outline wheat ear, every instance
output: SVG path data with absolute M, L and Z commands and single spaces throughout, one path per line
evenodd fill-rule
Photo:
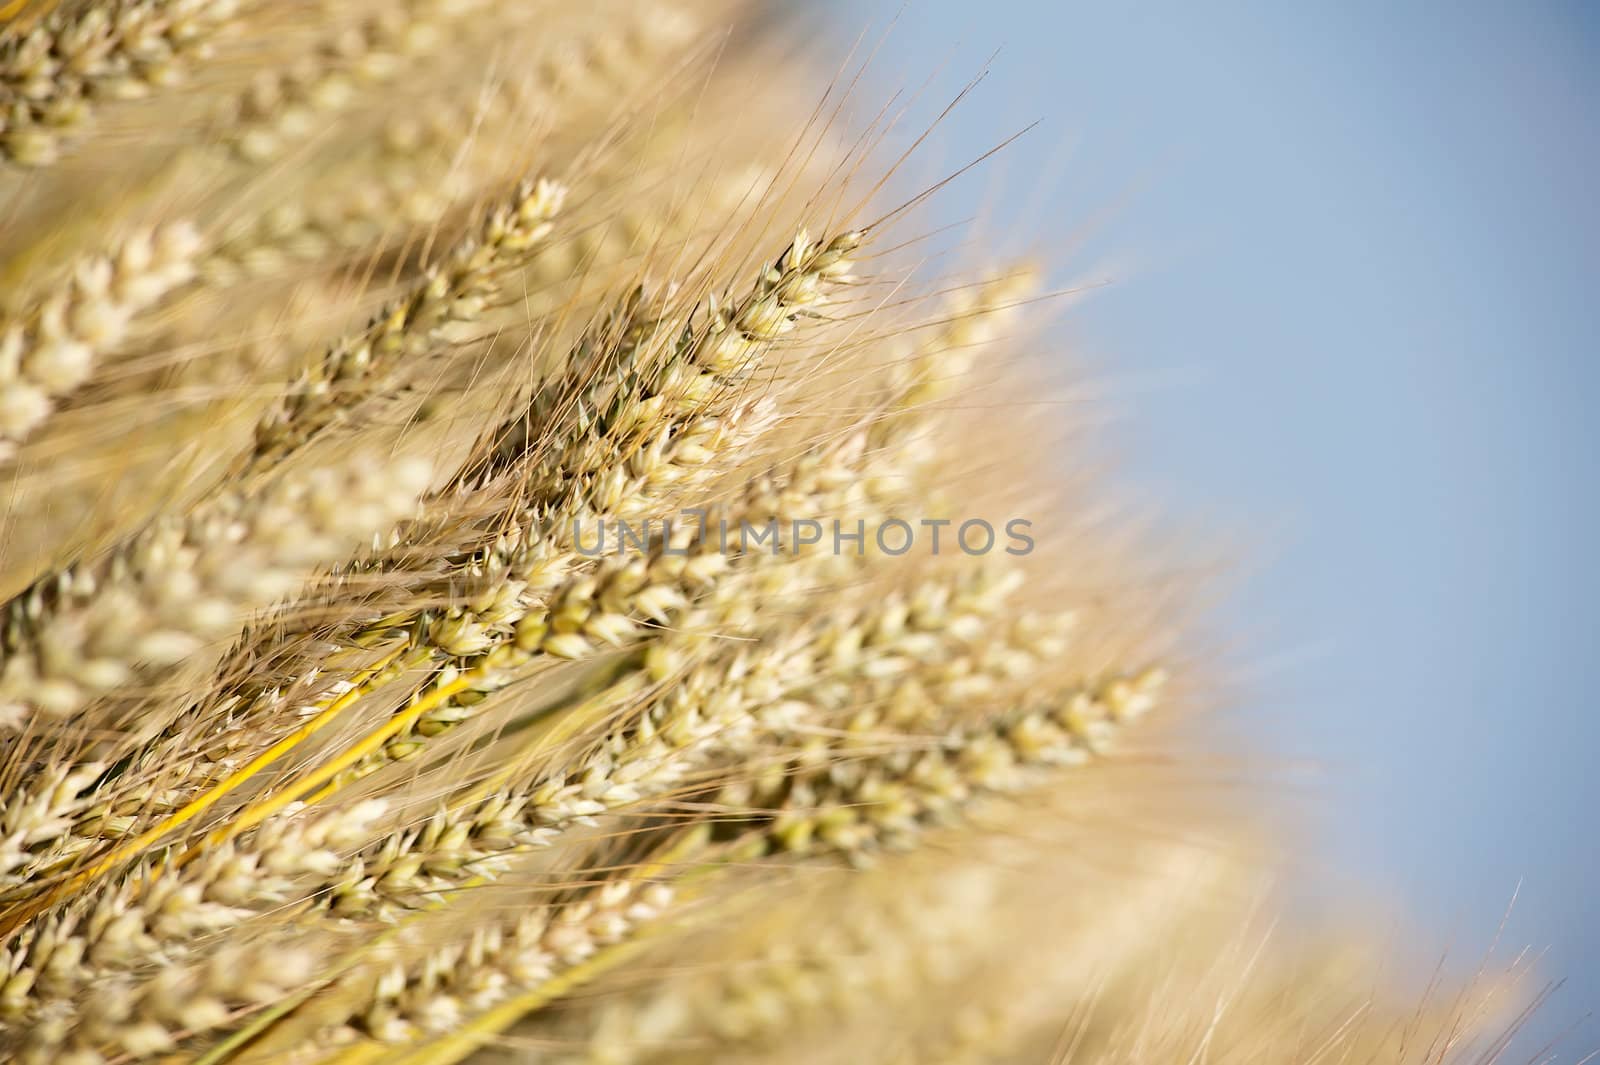
M 84 259 L 75 266 L 61 289 L 14 316 L 0 317 L 0 460 L 48 419 L 58 402 L 86 382 L 100 359 L 119 349 L 137 316 L 194 278 L 202 240 L 192 224 L 177 221 L 128 238 L 111 254 Z
M 119 0 L 113 4 L 79 5 L 54 11 L 31 29 L 0 44 L 0 157 L 21 166 L 40 167 L 56 162 L 69 135 L 90 121 L 97 99 L 140 98 L 176 81 L 185 58 L 202 49 L 208 39 L 237 20 L 248 0 Z
M 427 272 L 406 298 L 386 309 L 362 332 L 338 341 L 290 387 L 289 393 L 259 424 L 249 466 L 262 469 L 303 445 L 370 394 L 374 381 L 382 381 L 387 373 L 405 369 L 405 360 L 446 341 L 449 328 L 473 321 L 500 293 L 506 278 L 549 233 L 567 192 L 563 186 L 545 179 L 524 183 L 508 203 L 490 212 L 476 232 L 452 252 L 443 264 Z
M 93 698 L 159 668 L 169 666 L 238 631 L 249 610 L 265 606 L 297 587 L 315 567 L 344 556 L 355 543 L 381 533 L 415 508 L 431 474 L 420 460 L 380 463 L 364 457 L 356 461 L 283 478 L 260 497 L 227 494 L 186 519 L 162 521 L 104 560 L 73 566 L 40 581 L 7 605 L 0 656 L 0 706 L 11 729 L 36 719 L 66 719 L 81 711 Z

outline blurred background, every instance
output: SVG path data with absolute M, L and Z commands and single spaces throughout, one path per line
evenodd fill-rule
M 1600 584 L 1593 558 L 1600 360 L 1600 6 L 1588 4 L 1297 4 L 1083 3 L 1058 0 L 837 0 L 836 24 L 876 48 L 866 101 L 900 88 L 922 89 L 933 112 L 987 67 L 975 95 L 941 126 L 919 176 L 940 177 L 1036 120 L 1041 124 L 976 174 L 940 194 L 938 218 L 968 214 L 1021 251 L 1050 247 L 1063 281 L 1111 281 L 1064 316 L 1062 339 L 1106 393 L 1125 474 L 1173 520 L 1223 532 L 1242 560 L 1223 621 L 1240 653 L 1239 715 L 1266 731 L 1305 803 L 1305 892 L 1395 901 L 1394 940 L 1475 965 L 1516 895 L 1503 943 L 1548 948 L 1540 974 L 1568 980 L 1537 1027 L 1544 1034 L 1579 1022 L 1578 1049 L 1600 1045 L 1589 1009 L 1600 1004 L 1599 715 L 1591 704 Z

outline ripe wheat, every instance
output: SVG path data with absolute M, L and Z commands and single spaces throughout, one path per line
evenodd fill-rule
M 1405 1042 L 1361 1019 L 1398 1013 L 1358 998 L 1363 979 L 1317 959 L 1303 987 L 1286 950 L 1248 979 L 1230 952 L 1256 931 L 1248 901 L 1262 857 L 1236 819 L 1165 802 L 1162 717 L 1176 716 L 1209 682 L 1177 596 L 1141 577 L 1137 531 L 1106 522 L 1092 490 L 1058 490 L 1006 445 L 1005 391 L 1037 370 L 1039 264 L 934 279 L 914 238 L 936 196 L 894 201 L 893 116 L 851 125 L 852 78 L 822 79 L 792 45 L 797 20 L 755 2 L 13 0 L 0 11 L 0 445 L 0 625 L 0 1061 L 75 1065 L 530 1061 L 1073 1061 L 1224 1061 L 1445 1060 L 1494 1042 L 1490 1009 L 1435 1009 L 1439 1039 Z M 867 530 L 987 519 L 998 499 L 1031 507 L 1034 550 L 897 549 Z M 1244 981 L 1235 1010 L 1155 1009 L 1171 979 L 1222 997 Z M 1032 421 L 1040 447 L 1076 445 Z

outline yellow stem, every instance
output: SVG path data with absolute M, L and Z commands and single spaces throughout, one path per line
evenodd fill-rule
M 379 661 L 358 674 L 347 691 L 326 701 L 317 714 L 238 770 L 152 827 L 120 845 L 71 876 L 51 892 L 7 916 L 0 924 L 0 934 L 4 934 L 78 890 L 102 874 L 145 850 L 174 830 L 193 820 L 331 722 L 359 699 L 377 689 L 374 681 L 405 652 L 403 647 L 384 655 Z
M 376 750 L 386 741 L 450 698 L 484 679 L 487 671 L 480 668 L 463 674 L 452 682 L 434 689 L 418 699 L 412 706 L 390 718 L 384 725 L 368 734 L 337 757 L 321 766 L 313 773 L 256 803 L 246 807 L 234 818 L 180 855 L 179 863 L 186 863 L 209 847 L 225 842 L 259 823 L 311 791 L 327 783 L 357 761 Z

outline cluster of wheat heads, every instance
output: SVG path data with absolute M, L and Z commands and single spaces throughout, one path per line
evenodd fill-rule
M 11 0 L 0 40 L 0 931 L 0 1060 L 27 1063 L 588 1061 L 1447 1061 L 1478 1024 L 1477 1002 L 1386 1014 L 1332 952 L 1299 968 L 1246 951 L 1255 882 L 1243 850 L 1168 795 L 1123 737 L 1184 690 L 1183 588 L 1140 560 L 1129 529 L 1074 481 L 1040 479 L 1059 414 L 1007 385 L 1037 288 L 1024 265 L 957 278 L 919 262 L 904 211 L 875 208 L 893 116 L 846 119 L 847 79 L 816 81 L 758 9 L 728 2 L 601 0 Z M 1032 551 L 954 538 L 963 520 L 1033 518 Z M 900 549 L 914 529 L 945 531 L 944 550 Z

